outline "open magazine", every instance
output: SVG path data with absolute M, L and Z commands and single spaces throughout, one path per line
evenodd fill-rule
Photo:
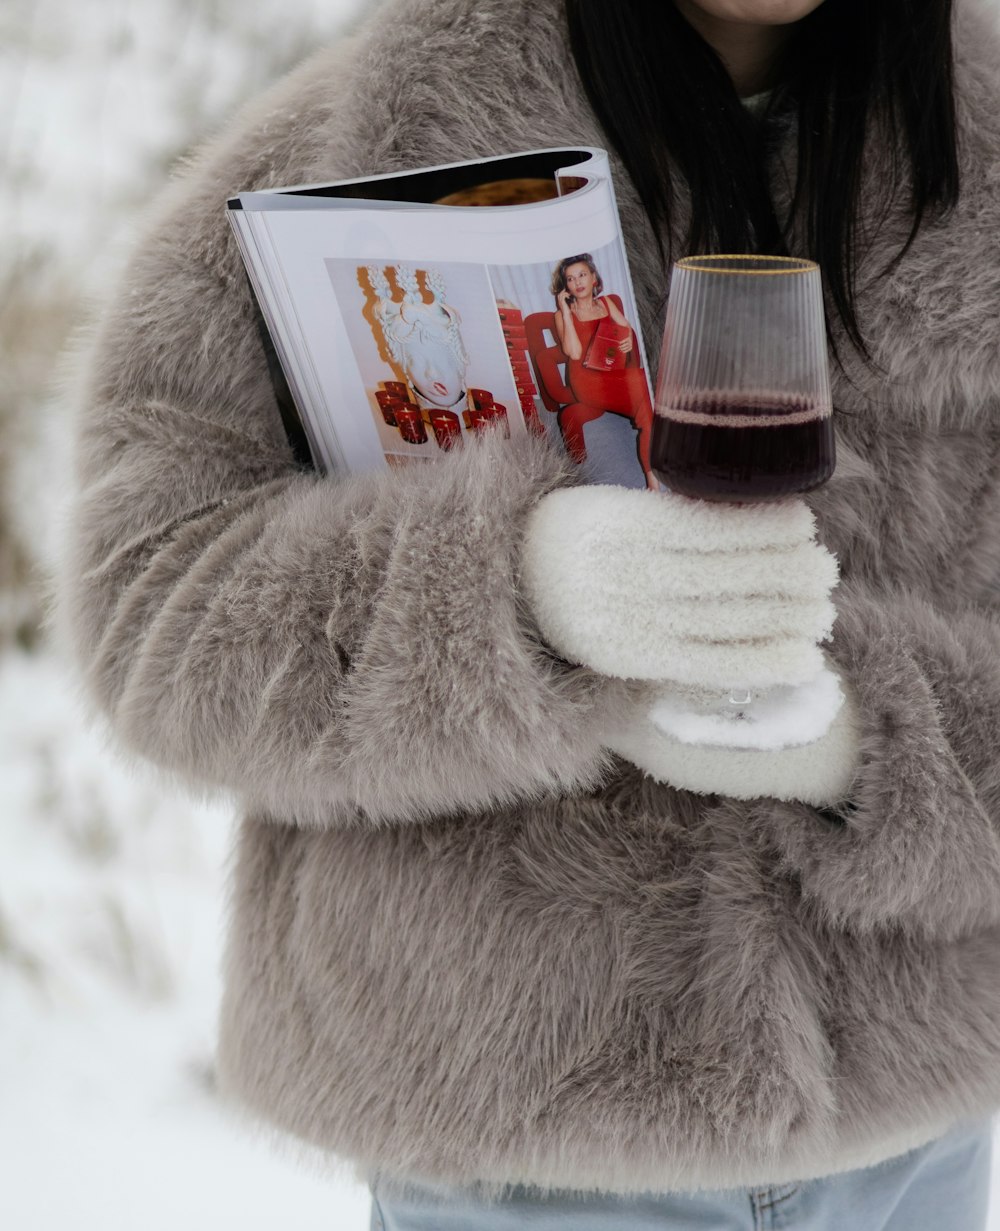
M 642 487 L 649 473 L 652 402 L 645 356 L 606 152 L 588 147 L 543 150 L 345 182 L 241 193 L 228 202 L 228 212 L 263 316 L 278 400 L 290 438 L 301 456 L 327 471 L 362 471 L 432 460 L 494 424 L 506 434 L 543 433 L 557 441 L 599 481 Z

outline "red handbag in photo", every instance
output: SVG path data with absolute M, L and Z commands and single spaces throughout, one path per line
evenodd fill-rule
M 628 356 L 620 348 L 620 344 L 629 337 L 631 330 L 629 326 L 619 325 L 609 316 L 600 321 L 582 362 L 583 366 L 589 369 L 604 372 L 625 369 Z

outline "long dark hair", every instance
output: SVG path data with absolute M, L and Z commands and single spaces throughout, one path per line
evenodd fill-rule
M 686 183 L 690 198 L 690 225 L 682 242 L 688 253 L 751 251 L 785 253 L 792 228 L 822 269 L 833 306 L 852 344 L 868 356 L 856 311 L 858 265 L 869 235 L 861 233 L 861 193 L 872 191 L 873 177 L 862 177 L 868 137 L 877 132 L 889 154 L 877 171 L 882 196 L 874 205 L 875 216 L 884 218 L 903 193 L 911 228 L 894 260 L 903 257 L 929 212 L 944 212 L 958 200 L 959 182 L 951 28 L 952 0 L 827 0 L 794 27 L 767 112 L 793 107 L 798 113 L 798 164 L 790 217 L 777 219 L 769 187 L 766 128 L 745 109 L 720 58 L 670 1 L 659 5 L 603 0 L 565 0 L 571 50 L 590 103 L 610 142 L 623 161 L 658 236 L 671 234 L 678 176 Z

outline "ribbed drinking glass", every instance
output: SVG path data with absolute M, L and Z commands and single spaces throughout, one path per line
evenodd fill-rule
M 746 503 L 784 498 L 816 488 L 834 473 L 835 455 L 827 345 L 820 271 L 814 261 L 742 254 L 692 257 L 674 264 L 655 401 L 652 469 L 671 492 L 704 500 Z M 767 746 L 766 726 L 792 701 L 779 690 L 763 696 L 738 685 L 695 713 L 689 704 L 659 706 L 659 725 L 687 741 L 749 746 Z M 815 683 L 826 691 L 835 686 L 832 678 Z
M 743 255 L 687 258 L 674 266 L 656 396 L 652 465 L 660 480 L 672 491 L 704 499 L 741 502 L 765 500 L 810 490 L 831 477 L 835 462 L 830 385 L 820 272 L 816 263 L 791 258 Z

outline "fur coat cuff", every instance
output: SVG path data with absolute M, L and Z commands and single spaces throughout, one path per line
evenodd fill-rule
M 756 807 L 757 820 L 768 832 L 803 889 L 831 921 L 865 931 L 900 926 L 949 938 L 1000 922 L 1000 842 L 996 833 L 1000 806 L 1000 621 L 985 608 L 947 614 L 913 594 L 885 593 L 858 581 L 843 581 L 834 596 L 839 610 L 831 652 L 854 691 L 859 715 L 859 765 L 852 784 L 839 804 L 819 811 L 799 803 L 768 803 Z
M 622 722 L 608 733 L 608 742 L 613 751 L 643 769 L 650 777 L 679 789 L 742 800 L 773 799 L 804 802 L 817 806 L 838 805 L 846 798 L 855 777 L 858 762 L 859 716 L 853 689 L 843 678 L 832 683 L 840 688 L 835 702 L 822 697 L 818 713 L 807 716 L 822 728 L 822 734 L 806 742 L 771 746 L 733 748 L 717 742 L 681 741 L 658 725 L 657 716 L 665 695 L 656 685 L 637 686 L 635 705 Z

